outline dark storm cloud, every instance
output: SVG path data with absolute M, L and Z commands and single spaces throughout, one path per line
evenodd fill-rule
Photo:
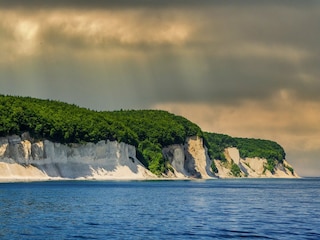
M 234 0 L 229 1 L 213 0 L 196 0 L 198 1 L 190 0 L 132 0 L 90 0 L 92 1 L 84 0 L 30 0 L 26 1 L 22 0 L 0 0 L 0 7 L 11 8 L 19 7 L 26 8 L 84 8 L 88 10 L 90 9 L 113 8 L 138 8 L 142 7 L 153 8 L 168 8 L 181 7 L 186 8 L 221 6 L 230 6 L 245 7 L 274 5 L 281 6 L 293 5 L 297 7 L 304 7 L 307 5 L 317 5 L 320 3 L 316 0 L 301 1 L 299 0 L 284 0 L 280 1 L 274 0 L 268 0 L 263 1 L 249 0 L 242 1 Z
M 211 1 L 207 0 L 198 1 L 188 0 L 177 0 L 173 1 L 167 0 L 158 1 L 148 0 L 112 0 L 114 1 L 98 0 L 89 1 L 85 0 L 48 0 L 50 1 L 34 0 L 25 1 L 21 0 L 9 0 L 7 1 L 0 1 L 0 6 L 10 8 L 20 7 L 29 8 L 84 8 L 88 10 L 90 9 L 105 8 L 118 8 L 122 9 L 129 8 L 141 8 L 139 7 L 156 8 L 160 7 L 162 8 L 173 7 L 198 6 L 203 5 L 210 4 Z
M 55 11 L 47 10 L 46 14 L 37 13 L 23 15 L 23 11 L 17 12 L 16 18 L 0 20 L 0 26 L 6 34 L 1 37 L 8 45 L 12 45 L 13 53 L 29 55 L 35 51 L 35 55 L 27 61 L 46 62 L 46 58 L 55 59 L 58 64 L 61 58 L 66 59 L 61 67 L 67 77 L 69 72 L 80 72 L 79 76 L 91 76 L 91 82 L 98 82 L 107 88 L 108 82 L 121 78 L 124 86 L 136 86 L 143 90 L 140 94 L 151 105 L 160 102 L 197 102 L 233 103 L 249 99 L 262 101 L 275 96 L 281 91 L 288 91 L 294 97 L 317 101 L 320 97 L 316 90 L 320 87 L 318 82 L 320 55 L 318 44 L 320 40 L 320 32 L 317 25 L 320 21 L 319 6 L 313 1 L 302 4 L 298 1 L 292 1 L 280 4 L 274 1 L 264 1 L 260 3 L 248 1 L 236 1 L 232 4 L 219 1 L 201 1 L 197 8 L 191 8 L 195 1 L 77 1 L 40 1 L 27 1 L 26 6 L 58 7 Z M 142 104 L 137 95 L 132 91 L 127 93 L 128 98 L 132 97 L 132 103 Z M 53 76 L 59 75 L 60 71 L 48 65 L 45 69 Z M 149 10 L 132 10 L 133 2 L 138 6 L 156 7 Z M 73 6 L 81 11 L 58 10 L 63 6 Z M 187 6 L 183 11 L 174 11 L 168 6 Z M 18 1 L 7 1 L 8 6 L 18 6 Z M 98 11 L 87 12 L 83 9 L 90 6 Z M 103 10 L 109 6 L 118 7 L 116 11 Z M 160 3 L 169 8 L 156 8 Z M 114 85 L 119 93 L 123 90 Z M 15 26 L 13 22 L 22 21 Z M 4 53 L 10 48 L 3 48 Z M 17 42 L 14 47 L 14 37 Z M 89 69 L 82 74 L 83 69 Z M 126 75 L 122 74 L 125 68 Z

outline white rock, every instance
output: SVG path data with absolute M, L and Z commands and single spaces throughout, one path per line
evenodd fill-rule
M 135 147 L 124 143 L 119 143 L 115 141 L 101 141 L 96 144 L 92 143 L 82 144 L 74 144 L 66 145 L 45 140 L 31 144 L 28 140 L 21 141 L 21 138 L 17 136 L 12 136 L 0 139 L 0 161 L 1 165 L 0 172 L 0 179 L 16 179 L 20 180 L 37 179 L 65 178 L 80 179 L 146 179 L 155 177 L 150 171 L 146 169 L 136 157 L 136 152 Z
M 169 160 L 174 170 L 175 177 L 180 178 L 198 178 L 207 179 L 215 177 L 210 170 L 211 166 L 211 161 L 207 153 L 207 149 L 204 147 L 202 138 L 196 137 L 191 137 L 186 140 L 186 144 L 182 145 L 172 145 L 167 147 L 163 149 L 163 154 L 165 158 Z
M 291 167 L 284 159 L 283 163 L 278 163 L 274 170 L 274 173 L 272 173 L 268 170 L 264 168 L 267 163 L 267 159 L 255 157 L 256 158 L 246 158 L 244 159 L 240 158 L 239 150 L 236 148 L 225 148 L 225 155 L 227 160 L 227 164 L 219 160 L 214 160 L 216 166 L 218 170 L 218 176 L 221 178 L 228 178 L 233 177 L 231 171 L 231 166 L 232 162 L 238 165 L 241 171 L 241 177 L 257 178 L 261 178 L 265 177 L 272 178 L 291 178 L 300 177 L 295 173 L 291 173 L 285 166 Z

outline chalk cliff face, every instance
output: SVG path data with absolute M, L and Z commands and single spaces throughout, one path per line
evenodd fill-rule
M 241 159 L 238 148 L 227 148 L 224 153 L 226 158 L 226 162 L 218 160 L 214 160 L 218 171 L 217 177 L 226 178 L 234 177 L 231 171 L 232 163 L 238 166 L 240 170 L 240 177 L 247 177 L 258 178 L 262 177 L 287 178 L 294 178 L 299 177 L 295 172 L 291 172 L 292 166 L 285 160 L 283 160 L 283 163 L 278 163 L 275 168 L 273 174 L 268 170 L 266 170 L 265 165 L 267 164 L 267 160 L 262 158 L 251 158 Z
M 155 179 L 157 177 L 144 167 L 140 161 L 136 158 L 136 151 L 135 147 L 124 143 L 119 143 L 115 141 L 101 141 L 97 143 L 77 144 L 70 144 L 66 145 L 58 143 L 54 143 L 47 140 L 35 142 L 27 135 L 22 135 L 22 137 L 14 136 L 0 138 L 0 180 L 36 180 L 59 179 L 97 179 L 101 180 L 114 179 Z M 241 159 L 238 148 L 227 148 L 225 151 L 226 161 L 213 160 L 219 172 L 214 174 L 211 169 L 212 160 L 208 156 L 207 150 L 204 145 L 202 138 L 196 137 L 191 137 L 187 139 L 185 144 L 175 145 L 171 145 L 163 149 L 163 154 L 173 168 L 163 177 L 180 179 L 193 178 L 209 179 L 217 177 L 224 178 L 235 177 L 231 170 L 233 164 L 238 165 L 239 171 L 239 177 L 298 177 L 291 167 L 285 160 L 277 165 L 273 173 L 265 169 L 266 159 L 256 158 L 251 158 Z
M 200 178 L 204 179 L 213 178 L 214 176 L 210 169 L 211 161 L 203 144 L 202 138 L 196 137 L 189 137 L 184 145 L 172 145 L 167 147 L 163 149 L 163 154 L 166 159 L 168 159 L 171 165 L 174 170 L 173 175 L 174 177 L 183 178 L 189 177 L 196 178 Z
M 47 140 L 32 143 L 30 140 L 23 140 L 18 136 L 11 136 L 6 138 L 0 138 L 0 178 L 5 179 L 37 179 L 41 180 L 46 179 L 57 179 L 61 178 L 74 179 L 143 179 L 156 177 L 151 172 L 146 169 L 136 157 L 136 150 L 133 146 L 123 143 L 119 143 L 115 141 L 101 141 L 96 144 L 92 143 L 83 144 L 75 144 L 65 145 L 51 142 Z

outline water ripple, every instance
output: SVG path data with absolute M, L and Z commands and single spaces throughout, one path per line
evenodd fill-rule
M 0 184 L 0 238 L 5 240 L 10 239 L 159 239 L 237 239 L 241 238 L 256 239 L 320 239 L 320 201 L 318 197 L 320 193 L 320 179 L 311 180 L 296 179 L 292 180 L 226 180 L 197 182 L 187 181 L 121 182 L 61 182 Z

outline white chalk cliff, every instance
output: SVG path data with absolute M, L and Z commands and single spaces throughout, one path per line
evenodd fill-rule
M 221 178 L 227 178 L 234 177 L 231 171 L 231 165 L 236 164 L 240 169 L 240 176 L 242 177 L 261 178 L 265 177 L 272 178 L 295 178 L 300 177 L 293 171 L 292 173 L 292 166 L 285 160 L 283 160 L 283 163 L 279 163 L 275 166 L 274 173 L 271 172 L 265 168 L 266 162 L 267 164 L 267 159 L 261 158 L 255 157 L 257 158 L 247 158 L 243 159 L 240 157 L 239 150 L 233 147 L 233 148 L 226 148 L 224 154 L 226 158 L 226 161 L 214 160 L 219 173 L 216 175 Z
M 6 138 L 0 138 L 0 180 L 35 180 L 58 179 L 99 179 L 103 180 L 112 179 L 143 179 L 156 177 L 150 171 L 146 169 L 136 157 L 136 150 L 133 146 L 123 143 L 119 143 L 115 141 L 101 141 L 97 143 L 77 144 L 72 144 L 66 145 L 58 143 L 54 143 L 47 140 L 32 143 L 29 139 L 22 140 L 19 136 L 11 136 Z
M 163 149 L 163 154 L 165 158 L 169 161 L 174 171 L 168 175 L 172 177 L 183 178 L 198 178 L 207 179 L 215 177 L 211 170 L 211 161 L 203 144 L 202 138 L 196 137 L 189 137 L 184 145 L 172 145 L 167 147 Z
M 137 159 L 135 147 L 124 143 L 119 143 L 115 141 L 101 141 L 97 143 L 75 144 L 68 144 L 66 145 L 45 140 L 41 141 L 33 141 L 27 133 L 20 136 L 12 136 L 0 138 L 0 181 L 16 181 L 60 179 L 95 179 L 99 180 L 124 179 L 132 180 L 139 179 L 157 179 L 158 177 L 153 174 Z M 195 178 L 208 179 L 218 177 L 224 178 L 233 177 L 229 167 L 232 163 L 236 164 L 240 167 L 242 177 L 296 177 L 298 176 L 290 171 L 291 166 L 286 161 L 282 164 L 277 165 L 274 173 L 265 170 L 264 166 L 266 162 L 266 159 L 252 158 L 240 159 L 238 148 L 229 148 L 224 151 L 227 159 L 227 163 L 222 161 L 214 160 L 218 170 L 218 174 L 214 174 L 211 169 L 212 160 L 208 156 L 207 150 L 204 146 L 202 138 L 196 137 L 191 137 L 187 139 L 185 144 L 178 144 L 169 146 L 163 149 L 163 154 L 165 158 L 171 165 L 171 170 L 161 177 L 177 179 Z

